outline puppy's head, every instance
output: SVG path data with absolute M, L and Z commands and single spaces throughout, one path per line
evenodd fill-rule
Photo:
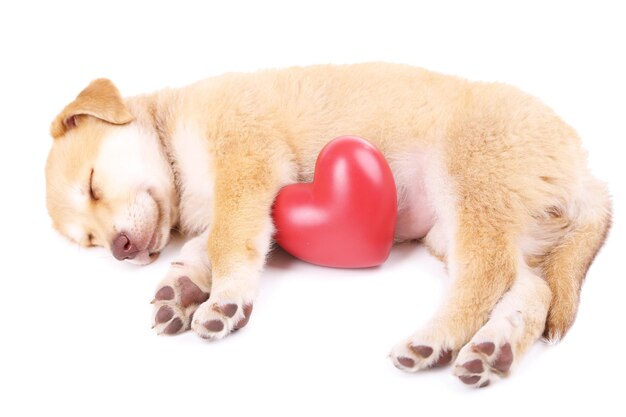
M 51 134 L 54 139 L 46 166 L 47 206 L 55 228 L 72 240 L 83 246 L 103 246 L 109 248 L 116 258 L 139 264 L 149 264 L 169 241 L 171 227 L 176 223 L 177 213 L 176 192 L 170 165 L 155 130 L 147 119 L 133 114 L 115 86 L 107 79 L 99 79 L 94 81 L 78 95 L 74 101 L 65 107 L 52 123 Z M 137 111 L 146 111 L 137 106 Z

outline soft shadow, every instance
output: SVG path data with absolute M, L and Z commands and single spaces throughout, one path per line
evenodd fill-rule
M 400 264 L 404 262 L 414 254 L 416 250 L 420 247 L 420 243 L 417 241 L 410 241 L 406 242 L 398 243 L 393 246 L 389 257 L 385 263 L 391 262 L 395 264 Z
M 173 230 L 171 232 L 170 239 L 168 243 L 165 247 L 161 253 L 160 257 L 164 259 L 170 259 L 176 256 L 180 251 L 182 247 L 189 239 L 177 231 Z
M 285 251 L 278 245 L 274 245 L 268 256 L 266 267 L 268 269 L 288 270 L 294 263 L 299 262 L 304 262 L 297 259 Z
M 298 264 L 303 264 L 324 269 L 341 270 L 350 274 L 375 273 L 384 269 L 390 266 L 400 265 L 408 261 L 411 257 L 415 256 L 416 251 L 425 250 L 418 240 L 396 244 L 394 244 L 389 257 L 382 265 L 366 268 L 336 268 L 312 264 L 297 258 L 287 252 L 279 246 L 275 245 L 269 254 L 266 269 L 286 270 L 292 268 Z

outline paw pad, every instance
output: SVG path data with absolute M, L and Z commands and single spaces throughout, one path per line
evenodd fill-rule
M 220 320 L 211 320 L 204 322 L 203 325 L 206 329 L 212 332 L 219 332 L 223 330 L 224 326 L 223 322 Z
M 159 308 L 159 309 L 156 314 L 155 319 L 156 324 L 160 324 L 165 323 L 172 319 L 174 312 L 171 307 L 167 306 L 168 305 L 164 305 Z
M 460 377 L 458 378 L 464 383 L 470 385 L 475 384 L 479 381 L 481 377 L 478 375 L 469 376 L 467 375 L 458 376 Z
M 213 306 L 213 310 L 227 317 L 232 318 L 236 313 L 238 309 L 238 308 L 237 304 L 232 303 L 228 303 L 230 304 L 218 305 L 217 304 Z
M 156 294 L 155 295 L 155 300 L 161 301 L 166 300 L 170 300 L 174 299 L 175 295 L 173 288 L 169 286 L 165 286 L 158 290 Z
M 503 373 L 507 372 L 510 368 L 513 361 L 513 355 L 511 347 L 509 343 L 507 343 L 501 347 L 499 355 L 494 363 L 494 368 Z
M 190 305 L 199 304 L 205 301 L 209 298 L 209 294 L 202 291 L 196 284 L 192 282 L 190 278 L 185 276 L 179 278 L 179 283 L 181 295 L 180 298 L 180 303 L 183 308 L 189 307 Z
M 489 356 L 495 351 L 495 344 L 491 342 L 484 342 L 473 346 L 473 348 L 472 348 L 475 352 L 479 352 Z
M 397 362 L 401 365 L 406 368 L 411 368 L 415 365 L 415 361 L 413 359 L 406 357 L 398 357 L 397 360 Z
M 469 361 L 462 365 L 465 369 L 474 374 L 481 373 L 484 371 L 483 363 L 481 359 L 474 359 L 476 360 Z
M 172 320 L 167 326 L 164 330 L 163 333 L 170 335 L 176 334 L 182 329 L 183 325 L 183 323 L 181 319 L 177 317 Z
M 244 304 L 243 309 L 243 311 L 244 317 L 237 322 L 234 326 L 233 330 L 238 330 L 243 327 L 248 323 L 253 307 L 253 304 Z
M 429 357 L 430 357 L 433 352 L 433 348 L 423 345 L 420 345 L 416 346 L 409 346 L 410 350 L 417 355 L 425 359 Z
M 447 365 L 451 362 L 453 356 L 453 352 L 450 350 L 446 350 L 441 353 L 438 359 L 432 366 L 433 367 L 441 367 Z

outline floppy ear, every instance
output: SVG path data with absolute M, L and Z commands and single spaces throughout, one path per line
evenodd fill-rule
M 110 80 L 102 78 L 92 81 L 77 97 L 74 101 L 65 107 L 52 123 L 51 128 L 51 135 L 55 139 L 63 135 L 69 130 L 76 126 L 80 116 L 92 116 L 107 122 L 120 125 L 131 122 L 134 118 L 126 106 L 118 90 Z

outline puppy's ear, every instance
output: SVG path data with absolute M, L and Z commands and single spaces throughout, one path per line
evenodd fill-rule
M 53 138 L 57 138 L 63 135 L 69 130 L 76 126 L 81 116 L 91 116 L 100 119 L 109 123 L 121 125 L 131 122 L 134 118 L 126 106 L 118 90 L 110 80 L 102 78 L 92 81 L 77 97 L 74 101 L 65 107 L 52 123 L 50 132 Z

